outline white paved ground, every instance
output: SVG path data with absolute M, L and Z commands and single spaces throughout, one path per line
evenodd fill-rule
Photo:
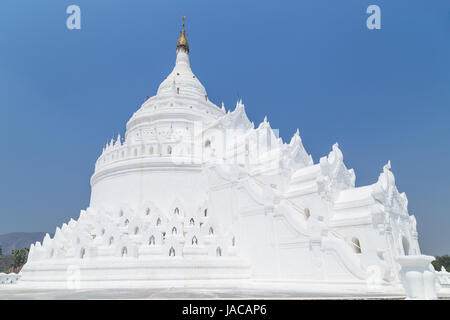
M 78 290 L 56 289 L 38 289 L 28 290 L 24 289 L 10 290 L 0 290 L 0 299 L 57 299 L 62 300 L 83 299 L 332 299 L 336 298 L 343 299 L 353 299 L 358 298 L 350 294 L 341 296 L 318 294 L 316 296 L 309 293 L 283 294 L 271 292 L 259 293 L 239 291 L 229 292 L 224 291 L 214 292 L 189 291 L 175 288 L 163 290 L 159 289 L 121 289 L 90 289 Z M 403 296 L 391 296 L 377 295 L 373 296 L 358 297 L 362 299 L 380 299 L 384 298 L 393 299 L 403 299 Z
M 358 290 L 330 290 L 330 287 L 326 288 L 322 287 L 306 285 L 300 288 L 293 289 L 293 288 L 284 289 L 272 288 L 222 288 L 218 289 L 210 288 L 197 288 L 193 289 L 185 288 L 119 288 L 95 289 L 76 289 L 27 288 L 16 284 L 0 286 L 0 300 L 27 299 L 61 300 L 112 299 L 221 299 L 405 299 L 404 293 L 397 291 L 386 293 L 365 293 Z M 439 299 L 450 299 L 450 288 L 440 290 L 439 295 Z

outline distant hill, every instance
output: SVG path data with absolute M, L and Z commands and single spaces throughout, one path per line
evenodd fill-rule
M 11 233 L 0 235 L 0 245 L 2 246 L 2 250 L 4 255 L 11 254 L 11 251 L 17 249 L 29 248 L 31 244 L 37 241 L 42 242 L 46 232 L 14 232 L 16 233 Z M 54 236 L 51 233 L 50 236 Z

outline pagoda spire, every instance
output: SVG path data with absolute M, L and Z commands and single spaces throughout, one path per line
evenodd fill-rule
M 182 29 L 180 33 L 180 36 L 177 42 L 177 51 L 181 49 L 182 49 L 187 53 L 189 53 L 189 46 L 186 35 L 185 28 L 185 19 L 186 17 L 183 13 L 182 18 Z

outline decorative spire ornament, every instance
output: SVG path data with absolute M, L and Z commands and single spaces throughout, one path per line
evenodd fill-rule
M 189 46 L 186 35 L 185 28 L 185 21 L 186 15 L 185 17 L 183 13 L 182 18 L 182 31 L 180 32 L 180 36 L 177 42 L 177 50 L 182 49 L 188 53 L 189 53 Z

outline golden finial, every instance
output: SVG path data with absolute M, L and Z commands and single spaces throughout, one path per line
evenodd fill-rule
M 189 45 L 186 37 L 185 26 L 185 19 L 186 17 L 183 13 L 182 18 L 182 30 L 179 38 L 177 42 L 177 50 L 180 48 L 182 48 L 187 52 L 189 53 Z

